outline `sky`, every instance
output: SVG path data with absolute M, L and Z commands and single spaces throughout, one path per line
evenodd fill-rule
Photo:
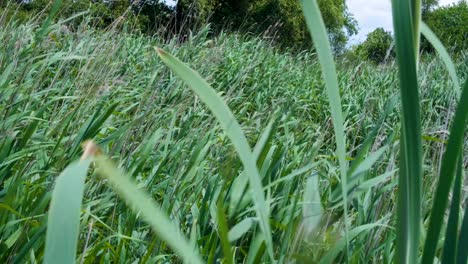
M 349 44 L 351 45 L 359 43 L 365 40 L 368 33 L 372 32 L 375 28 L 382 27 L 388 31 L 392 31 L 393 26 L 392 22 L 391 11 L 391 0 L 347 0 L 347 5 L 350 12 L 358 22 L 359 33 L 351 38 Z M 443 6 L 458 2 L 458 0 L 439 0 L 439 5 Z

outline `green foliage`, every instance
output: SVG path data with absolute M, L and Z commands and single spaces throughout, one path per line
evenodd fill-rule
M 259 33 L 267 31 L 271 35 L 275 35 L 278 42 L 290 46 L 291 44 L 301 48 L 310 47 L 311 41 L 301 9 L 300 1 L 296 0 L 258 0 L 248 3 L 234 4 L 236 1 L 219 1 L 222 2 L 228 2 L 229 4 L 224 3 L 224 12 L 220 15 L 215 14 L 219 9 L 214 10 L 214 20 L 214 24 L 222 24 L 221 22 L 227 20 L 234 21 L 234 25 L 242 26 L 242 23 L 253 25 L 249 29 Z M 343 0 L 320 0 L 319 3 L 326 27 L 335 52 L 340 53 L 343 51 L 349 36 L 357 33 L 356 22 L 348 12 L 345 1 Z
M 191 30 L 196 31 L 208 23 L 212 23 L 212 28 L 219 32 L 228 29 L 235 31 L 247 31 L 259 34 L 267 32 L 266 36 L 275 36 L 275 42 L 287 47 L 310 47 L 310 38 L 305 25 L 305 21 L 302 15 L 299 1 L 277 0 L 236 1 L 232 0 L 179 0 L 175 8 L 171 8 L 156 0 L 131 2 L 127 0 L 104 1 L 86 0 L 80 1 L 64 0 L 60 17 L 66 18 L 83 11 L 89 11 L 89 15 L 74 19 L 71 23 L 73 27 L 79 25 L 85 17 L 89 20 L 89 24 L 101 29 L 108 27 L 115 21 L 120 21 L 124 18 L 135 29 L 148 34 L 153 34 L 163 29 L 172 34 L 176 33 L 184 38 Z M 356 22 L 347 10 L 345 0 L 320 0 L 319 3 L 334 51 L 338 53 L 343 52 L 349 36 L 357 33 Z M 28 3 L 16 4 L 10 4 L 8 10 L 11 14 L 16 13 L 15 18 L 23 22 L 29 20 L 32 15 L 39 14 L 48 4 L 48 0 L 35 0 Z
M 307 31 L 304 18 L 300 15 L 301 9 L 299 1 L 277 0 L 273 0 L 271 1 L 259 1 L 252 9 L 252 24 L 257 26 L 257 32 L 260 33 L 266 31 L 267 35 L 274 36 L 277 41 L 283 44 L 291 43 L 299 47 L 304 47 L 311 44 L 311 40 Z
M 66 24 L 74 29 L 86 19 L 88 24 L 96 28 L 104 29 L 110 26 L 115 22 L 120 23 L 125 22 L 131 25 L 132 29 L 149 33 L 154 32 L 156 27 L 166 23 L 171 20 L 173 11 L 167 6 L 161 3 L 153 1 L 142 1 L 134 4 L 127 0 L 102 1 L 88 0 L 77 1 L 71 0 L 63 0 L 61 4 L 61 9 L 59 15 L 60 18 L 69 18 L 81 12 L 87 12 L 87 15 L 78 17 Z M 25 22 L 31 19 L 34 15 L 39 15 L 39 18 L 44 18 L 43 16 L 48 13 L 51 6 L 49 5 L 50 1 L 46 0 L 35 0 L 25 3 L 12 3 L 8 5 L 3 5 L 4 12 L 8 13 L 8 18 L 13 17 L 21 22 Z
M 459 3 L 444 7 L 439 8 L 432 11 L 428 12 L 424 19 L 426 23 L 434 32 L 446 47 L 454 53 L 459 53 L 464 50 L 468 49 L 468 8 L 468 3 L 465 1 L 460 1 Z M 425 45 L 426 50 L 431 50 Z
M 355 52 L 360 57 L 372 61 L 376 63 L 382 63 L 388 57 L 392 58 L 393 52 L 391 48 L 392 43 L 393 39 L 390 32 L 386 31 L 382 28 L 378 28 L 368 34 L 366 40 L 361 44 L 356 47 Z
M 319 7 L 327 30 L 329 35 L 332 46 L 335 52 L 339 52 L 343 51 L 349 36 L 353 35 L 357 33 L 357 23 L 352 16 L 347 10 L 346 1 L 344 0 L 318 0 Z
M 440 0 L 422 0 L 422 14 L 423 20 L 427 14 L 428 13 L 435 7 L 438 5 L 439 1 Z
M 55 23 L 39 46 L 35 41 L 37 22 L 20 24 L 2 19 L 0 26 L 0 192 L 0 263 L 35 263 L 45 261 L 47 216 L 60 216 L 54 208 L 62 208 L 63 203 L 49 205 L 56 181 L 57 193 L 77 195 L 82 189 L 67 188 L 56 178 L 78 156 L 80 142 L 92 137 L 113 160 L 96 166 L 106 179 L 101 179 L 92 170 L 86 177 L 72 180 L 85 181 L 81 211 L 75 210 L 72 224 L 79 223 L 76 262 L 93 263 L 177 263 L 194 252 L 206 263 L 269 263 L 272 251 L 276 262 L 319 263 L 391 263 L 397 254 L 396 237 L 404 233 L 394 229 L 397 198 L 404 186 L 397 184 L 401 141 L 408 134 L 421 143 L 424 162 L 421 190 L 421 204 L 415 211 L 429 217 L 435 190 L 433 174 L 448 175 L 453 173 L 452 155 L 468 152 L 459 142 L 466 142 L 462 129 L 466 127 L 467 92 L 460 108 L 454 107 L 457 94 L 441 60 L 430 55 L 418 64 L 419 91 L 421 116 L 420 126 L 422 137 L 414 137 L 414 133 L 399 134 L 402 127 L 393 107 L 399 83 L 397 68 L 391 64 L 381 67 L 366 63 L 344 66 L 338 61 L 335 72 L 324 26 L 314 29 L 327 82 L 323 81 L 316 55 L 309 52 L 290 54 L 281 53 L 265 40 L 233 34 L 207 38 L 208 29 L 189 35 L 186 42 L 164 41 L 159 36 L 147 37 L 123 31 L 86 29 L 68 32 Z M 160 46 L 198 71 L 217 93 L 210 92 L 212 98 L 222 97 L 238 124 L 230 123 L 231 118 L 218 120 L 201 101 L 210 103 L 211 109 L 219 110 L 198 86 L 198 98 L 158 59 L 153 46 Z M 447 244 L 465 245 L 468 232 L 468 210 L 451 210 L 449 219 L 459 216 L 460 235 Z M 454 66 L 465 84 L 468 57 L 463 51 Z M 437 258 L 446 251 L 444 243 L 440 236 L 435 241 Z M 411 119 L 411 111 L 406 111 L 413 99 L 402 92 L 405 102 L 405 120 Z M 241 158 L 237 152 L 240 128 L 244 136 Z M 416 57 L 402 56 L 411 63 L 401 63 L 414 70 Z M 466 251 L 457 250 L 457 261 L 466 262 Z M 271 244 L 262 232 L 268 224 L 271 232 Z M 455 112 L 455 124 L 448 134 L 449 121 Z M 346 174 L 338 165 L 351 162 Z M 256 207 L 263 193 L 265 209 Z M 328 98 L 332 100 L 334 116 L 332 121 Z M 441 196 L 447 202 L 447 181 Z M 77 233 L 69 233 L 65 238 L 72 241 Z M 256 216 L 266 212 L 268 222 Z M 425 218 L 424 225 L 438 221 Z M 257 177 L 252 177 L 253 166 L 257 168 Z M 407 92 L 416 88 L 406 83 Z M 438 160 L 443 156 L 442 172 Z M 457 206 L 452 199 L 450 209 Z M 443 205 L 437 209 L 445 213 Z M 198 85 L 191 79 L 189 85 Z

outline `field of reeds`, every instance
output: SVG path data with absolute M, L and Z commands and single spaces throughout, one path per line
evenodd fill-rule
M 267 39 L 228 33 L 209 38 L 209 27 L 190 35 L 184 43 L 128 33 L 124 24 L 98 32 L 84 24 L 73 31 L 66 27 L 67 21 L 19 24 L 1 17 L 0 27 L 0 263 L 179 263 L 345 263 L 405 263 L 428 262 L 436 258 L 445 263 L 466 263 L 467 253 L 462 249 L 467 241 L 466 188 L 464 177 L 468 163 L 466 142 L 468 54 L 461 54 L 451 62 L 446 54 L 417 56 L 413 48 L 415 42 L 413 24 L 404 7 L 394 4 L 394 15 L 402 18 L 395 24 L 397 59 L 382 65 L 336 59 L 336 73 L 323 28 L 315 27 L 312 32 L 316 50 L 300 53 L 277 50 Z M 318 17 L 312 1 L 303 1 L 311 25 Z

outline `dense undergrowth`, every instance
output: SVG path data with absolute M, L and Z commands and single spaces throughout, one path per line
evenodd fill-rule
M 40 43 L 35 37 L 36 25 L 3 21 L 0 30 L 0 257 L 2 263 L 40 262 L 44 254 L 47 214 L 54 180 L 66 166 L 81 155 L 80 143 L 91 138 L 138 183 L 139 187 L 148 191 L 209 264 L 223 256 L 222 237 L 217 220 L 220 206 L 224 206 L 235 262 L 262 263 L 268 259 L 248 190 L 238 180 L 243 167 L 230 142 L 206 107 L 163 65 L 153 47 L 162 47 L 201 73 L 224 98 L 240 123 L 255 154 L 266 195 L 275 256 L 280 262 L 293 261 L 311 263 L 321 260 L 343 262 L 345 244 L 339 170 L 336 159 L 334 137 L 324 85 L 315 55 L 308 52 L 293 54 L 278 51 L 266 40 L 235 35 L 221 35 L 208 39 L 208 28 L 192 35 L 184 43 L 128 34 L 111 30 L 102 33 L 83 26 L 72 32 L 60 23 L 52 25 L 52 32 Z M 398 73 L 393 61 L 383 65 L 340 61 L 338 71 L 343 104 L 349 162 L 354 160 L 360 147 L 367 146 L 370 152 L 351 175 L 348 216 L 351 222 L 349 259 L 354 263 L 391 263 L 394 257 L 398 148 L 400 129 L 398 110 Z M 178 258 L 122 200 L 94 172 L 87 177 L 79 235 L 78 258 L 85 263 L 153 263 L 176 262 Z M 420 73 L 424 167 L 422 216 L 428 215 L 435 182 L 433 178 L 439 170 L 450 119 L 454 112 L 457 95 L 443 65 L 436 56 L 422 57 Z M 324 212 L 317 229 L 308 233 L 305 215 L 311 202 L 305 194 L 311 179 L 316 179 Z M 462 54 L 456 61 L 462 81 L 466 78 L 468 57 Z

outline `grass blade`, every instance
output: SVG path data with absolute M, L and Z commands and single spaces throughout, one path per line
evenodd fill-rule
M 302 6 L 306 21 L 314 43 L 322 70 L 322 74 L 326 85 L 329 103 L 334 130 L 337 148 L 337 154 L 340 166 L 342 193 L 344 214 L 346 243 L 347 253 L 349 253 L 349 240 L 347 239 L 349 227 L 347 205 L 347 169 L 348 165 L 346 159 L 346 143 L 344 131 L 344 123 L 342 113 L 341 101 L 335 63 L 334 63 L 329 40 L 325 25 L 320 12 L 318 4 L 316 0 L 302 0 Z
M 392 4 L 396 49 L 399 72 L 400 88 L 402 107 L 402 126 L 400 146 L 400 160 L 398 202 L 397 237 L 397 262 L 402 263 L 417 263 L 418 255 L 421 214 L 421 189 L 422 167 L 422 153 L 421 132 L 419 99 L 417 75 L 417 49 L 407 48 L 410 47 L 418 47 L 417 40 L 414 39 L 414 29 L 413 24 L 415 21 L 413 10 L 415 0 L 410 2 L 405 0 L 394 0 Z
M 458 239 L 458 245 L 467 245 L 468 243 L 468 206 L 465 206 L 465 210 L 464 214 L 463 221 Z M 457 263 L 467 263 L 468 259 L 468 250 L 458 250 L 457 253 Z
M 457 75 L 455 66 L 447 51 L 442 43 L 435 34 L 429 27 L 428 25 L 423 22 L 421 24 L 421 32 L 425 37 L 431 44 L 437 52 L 444 63 L 449 74 L 455 86 L 457 94 L 459 95 L 460 93 L 460 83 L 459 79 Z
M 233 258 L 230 241 L 229 242 L 228 235 L 228 226 L 225 213 L 224 212 L 224 206 L 221 198 L 217 205 L 217 214 L 218 232 L 224 256 L 224 260 L 223 263 L 229 264 L 233 264 Z
M 320 264 L 325 264 L 338 263 L 334 261 L 337 256 L 342 250 L 345 246 L 346 242 L 347 241 L 343 238 L 336 242 L 335 244 L 320 261 Z M 382 224 L 378 223 L 375 223 L 371 224 L 367 224 L 356 227 L 349 231 L 349 239 L 351 240 L 358 236 L 361 232 L 364 232 L 372 229 L 378 226 L 383 226 Z
M 181 235 L 179 230 L 159 207 L 149 195 L 137 187 L 135 183 L 111 162 L 108 158 L 103 155 L 98 155 L 94 160 L 98 169 L 98 173 L 107 179 L 113 188 L 136 213 L 141 215 L 144 220 L 149 224 L 153 230 L 162 239 L 167 242 L 170 247 L 188 263 L 200 264 L 203 263 L 201 259 L 195 251 L 193 246 Z
M 466 81 L 464 87 L 461 97 L 456 110 L 453 123 L 450 132 L 450 137 L 448 141 L 446 150 L 443 156 L 439 177 L 430 218 L 429 227 L 427 234 L 422 261 L 425 263 L 432 263 L 436 253 L 437 243 L 442 228 L 444 213 L 447 206 L 450 188 L 454 179 L 457 167 L 457 162 L 461 155 L 463 148 L 464 132 L 466 128 L 466 124 L 468 119 L 468 81 Z
M 314 174 L 308 178 L 306 183 L 306 187 L 304 191 L 303 203 L 303 218 L 304 218 L 303 222 L 306 233 L 308 235 L 310 234 L 316 229 L 320 222 L 322 217 L 323 211 L 320 198 L 318 180 L 318 174 Z
M 76 260 L 76 254 L 79 230 L 80 214 L 84 189 L 85 178 L 90 164 L 90 159 L 86 159 L 81 161 L 77 161 L 68 166 L 56 180 L 56 184 L 53 192 L 48 219 L 45 254 L 44 259 L 44 263 L 74 263 Z
M 453 192 L 450 211 L 447 227 L 445 238 L 444 249 L 442 257 L 442 263 L 455 263 L 455 259 L 457 251 L 457 239 L 459 223 L 460 203 L 461 197 L 463 166 L 461 159 L 459 159 L 458 162 L 457 174 L 455 180 L 453 188 Z
M 410 6 L 412 13 L 411 12 L 412 21 L 413 41 L 415 60 L 417 66 L 419 62 L 419 54 L 420 40 L 420 36 L 421 16 L 421 0 L 410 0 L 410 1 L 411 6 Z
M 244 169 L 248 176 L 250 185 L 252 189 L 252 193 L 255 207 L 259 220 L 261 229 L 264 234 L 269 255 L 272 260 L 274 259 L 273 247 L 269 222 L 269 214 L 266 203 L 262 186 L 261 178 L 256 164 L 256 160 L 253 155 L 251 149 L 243 132 L 239 124 L 236 120 L 233 114 L 222 99 L 206 81 L 196 72 L 188 67 L 183 63 L 161 49 L 157 49 L 159 55 L 162 61 L 178 75 L 199 97 L 211 110 L 232 142 L 244 166 Z
M 229 230 L 228 237 L 230 242 L 233 242 L 237 240 L 250 230 L 250 228 L 254 225 L 256 221 L 255 218 L 246 218 L 242 220 L 242 221 L 238 223 Z
M 35 37 L 35 39 L 36 43 L 40 43 L 44 38 L 47 34 L 51 24 L 54 19 L 59 11 L 62 4 L 62 0 L 55 0 L 53 3 L 49 14 L 41 26 Z

